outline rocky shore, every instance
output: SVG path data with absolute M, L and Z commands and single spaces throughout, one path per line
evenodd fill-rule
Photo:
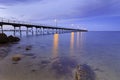
M 11 43 L 12 42 L 16 42 L 20 41 L 20 38 L 13 36 L 12 35 L 8 36 L 4 33 L 0 33 L 0 44 Z
M 0 60 L 7 56 L 9 52 L 9 48 L 8 45 L 10 45 L 6 43 L 9 43 L 16 42 L 20 41 L 20 38 L 13 36 L 12 35 L 8 36 L 4 33 L 0 33 Z M 5 47 L 5 45 L 6 45 L 6 46 Z

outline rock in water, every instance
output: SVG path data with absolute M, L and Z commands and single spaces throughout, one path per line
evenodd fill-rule
M 20 38 L 16 37 L 15 37 L 11 35 L 7 37 L 8 36 L 4 33 L 0 33 L 0 44 L 2 44 L 10 42 L 15 42 L 20 41 Z
M 20 41 L 20 38 L 16 37 L 14 37 L 14 40 L 15 42 Z
M 8 39 L 6 34 L 4 33 L 0 33 L 0 43 L 3 44 L 8 42 Z
M 7 56 L 8 53 L 6 49 L 0 49 L 0 59 L 2 59 Z
M 26 50 L 31 50 L 31 48 L 27 47 L 26 46 Z
M 88 65 L 84 64 L 85 65 L 78 65 L 75 71 L 75 80 L 95 80 L 95 73 L 94 72 Z
M 13 59 L 11 60 L 16 62 L 21 60 L 22 56 L 18 54 L 16 55 L 15 55 L 11 58 Z
M 9 42 L 16 42 L 21 40 L 17 37 L 15 37 L 11 35 L 9 36 L 8 37 Z
M 31 50 L 32 46 L 30 45 L 28 46 L 26 46 L 25 50 Z

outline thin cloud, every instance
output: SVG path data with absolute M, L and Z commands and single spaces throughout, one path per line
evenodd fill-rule
M 43 1 L 41 0 L 0 0 L 0 4 L 5 5 L 9 5 L 9 6 L 18 4 L 25 3 L 30 3 L 38 1 Z
M 21 15 L 25 15 L 29 20 L 38 19 L 36 20 L 41 19 L 52 19 L 56 18 L 61 19 L 80 18 L 91 17 L 95 16 L 108 15 L 112 15 L 116 14 L 115 15 L 120 13 L 119 8 L 120 10 L 119 5 L 120 7 L 120 1 L 118 0 L 108 0 L 110 1 L 106 0 L 107 1 L 103 0 L 50 0 L 52 1 L 46 0 L 35 0 L 33 3 L 33 0 L 8 0 L 10 1 L 1 0 L 5 3 L 6 2 L 10 3 L 10 2 L 14 4 L 14 5 L 9 7 L 8 13 L 15 15 L 17 15 L 19 18 Z M 21 4 L 16 4 L 16 2 L 23 3 Z
M 5 16 L 3 17 L 9 18 L 13 17 L 19 20 L 23 20 L 30 21 L 38 22 L 45 21 L 51 24 L 51 23 L 55 24 L 52 22 L 56 17 L 60 22 L 61 20 L 61 24 L 68 24 L 72 23 L 74 24 L 81 23 L 82 22 L 88 26 L 88 25 L 91 21 L 91 24 L 95 22 L 99 21 L 100 17 L 104 17 L 103 21 L 108 16 L 120 16 L 120 0 L 6 0 L 0 0 L 0 4 L 3 5 L 4 5 L 8 8 L 6 9 L 2 9 L 1 7 L 0 16 Z M 117 18 L 118 22 L 120 19 L 120 18 Z M 115 20 L 114 20 L 112 25 L 114 25 L 114 21 L 117 21 Z M 112 21 L 105 22 L 107 23 L 111 22 Z M 11 4 L 12 5 L 7 5 L 7 4 Z M 89 22 L 88 20 L 87 18 L 89 18 Z M 101 20 L 101 24 L 103 23 Z M 94 19 L 92 18 L 97 17 Z M 115 18 L 114 18 L 112 19 L 117 19 Z M 99 23 L 98 25 L 100 25 Z M 106 24 L 108 25 L 110 24 Z
M 0 9 L 7 9 L 4 7 L 0 7 Z

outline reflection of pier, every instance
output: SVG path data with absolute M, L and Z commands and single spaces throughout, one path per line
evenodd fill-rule
M 17 30 L 20 34 L 21 36 L 22 32 L 22 31 L 26 31 L 27 36 L 29 32 L 31 32 L 33 36 L 34 32 L 37 36 L 37 34 L 41 34 L 56 33 L 61 33 L 75 31 L 85 31 L 87 30 L 75 29 L 71 28 L 57 27 L 46 25 L 40 24 L 36 24 L 23 22 L 18 21 L 20 22 L 16 21 L 8 20 L 2 20 L 4 19 L 0 20 L 0 29 L 3 34 L 4 30 L 4 28 L 3 30 L 4 25 L 9 25 L 13 26 L 14 29 L 13 30 L 9 30 L 9 31 L 13 31 L 14 32 L 14 36 Z M 25 27 L 26 27 L 26 30 L 23 30 L 20 28 Z

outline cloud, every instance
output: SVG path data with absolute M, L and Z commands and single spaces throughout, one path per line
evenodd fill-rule
M 119 14 L 120 13 L 119 9 L 120 9 L 119 5 L 120 7 L 120 1 L 118 0 L 84 0 L 84 2 L 83 0 L 78 8 L 78 11 L 76 15 L 81 17 L 78 18 L 83 17 L 91 17 L 95 16 L 108 15 Z
M 7 9 L 7 7 L 2 5 L 0 5 L 0 9 Z
M 28 5 L 24 4 L 17 4 L 13 6 L 9 6 L 8 11 L 8 12 L 10 15 L 14 15 L 14 16 L 16 15 L 20 17 L 21 17 L 21 15 L 27 16 L 25 17 L 32 20 L 35 19 L 48 19 L 59 18 L 63 18 L 61 19 L 71 17 L 75 16 L 73 15 L 76 11 L 75 8 L 77 4 L 77 0 L 64 0 L 66 1 L 58 0 L 53 0 L 49 1 L 47 0 L 43 0 L 45 1 L 40 1 L 32 3 L 26 4 Z M 69 5 L 68 3 L 69 1 Z
M 5 2 L 14 4 L 13 6 L 9 6 L 9 10 L 7 11 L 11 16 L 14 15 L 18 15 L 16 16 L 21 17 L 21 15 L 23 15 L 30 20 L 36 20 L 47 19 L 51 19 L 55 18 L 62 19 L 79 18 L 92 17 L 96 16 L 109 15 L 115 15 L 120 13 L 119 8 L 120 10 L 119 5 L 120 7 L 120 1 L 118 0 L 39 0 L 41 1 L 37 0 L 33 1 L 34 0 L 8 0 L 10 1 L 1 0 L 0 2 L 3 2 L 5 5 Z
M 3 5 L 15 5 L 20 3 L 31 3 L 31 2 L 34 2 L 39 0 L 0 0 L 0 4 L 3 4 Z M 39 1 L 40 1 L 40 0 Z
M 7 9 L 4 7 L 0 7 L 0 9 Z
M 54 24 L 53 20 L 54 20 L 56 17 L 61 25 L 72 24 L 72 23 L 76 24 L 81 23 L 81 24 L 85 24 L 85 23 L 90 25 L 100 25 L 103 23 L 104 24 L 103 20 L 108 20 L 107 16 L 108 17 L 111 17 L 112 15 L 112 18 L 118 21 L 120 20 L 120 17 L 116 18 L 113 17 L 118 16 L 120 16 L 120 0 L 6 0 L 0 0 L 0 5 L 4 5 L 6 9 L 2 9 L 2 6 L 0 10 L 0 14 L 1 18 L 3 16 L 7 18 L 15 18 L 19 20 L 23 20 L 35 22 L 45 22 L 50 24 Z M 98 20 L 99 23 L 99 21 L 102 23 L 98 24 L 94 24 L 95 21 L 97 23 Z M 105 21 L 107 23 L 111 22 L 112 24 L 112 21 Z M 105 18 L 103 19 L 100 17 Z M 86 26 L 88 26 L 87 24 Z

